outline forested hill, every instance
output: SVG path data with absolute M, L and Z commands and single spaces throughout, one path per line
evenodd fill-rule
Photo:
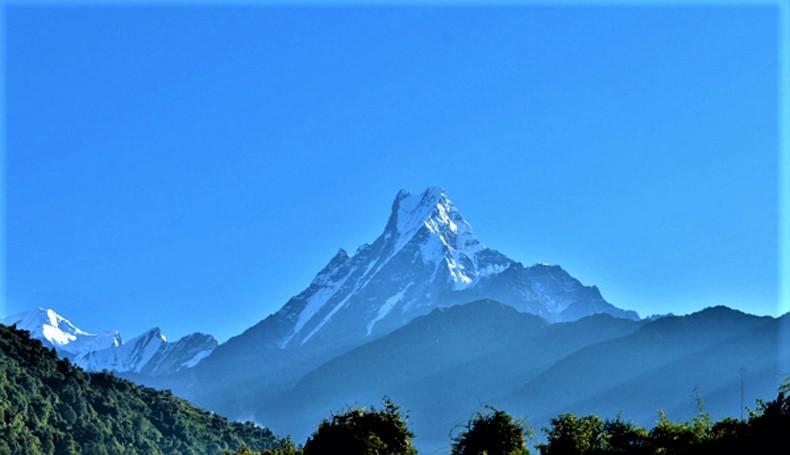
M 206 411 L 167 392 L 141 387 L 107 373 L 88 373 L 59 358 L 54 351 L 46 348 L 37 340 L 30 339 L 28 332 L 0 324 L 0 454 L 216 454 L 228 450 L 235 450 L 244 445 L 256 450 L 280 446 L 282 441 L 275 437 L 270 430 L 247 423 L 231 423 L 225 418 Z

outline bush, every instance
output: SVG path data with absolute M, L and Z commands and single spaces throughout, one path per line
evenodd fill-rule
M 400 407 L 396 406 L 386 396 L 383 401 L 385 409 L 377 410 L 374 406 L 369 410 L 362 408 L 349 410 L 339 414 L 335 414 L 329 419 L 325 419 L 307 441 L 304 448 L 304 453 L 308 455 L 343 454 L 364 455 L 384 454 L 393 455 L 416 455 L 417 452 L 412 445 L 413 434 L 407 427 L 406 421 L 407 417 L 401 415 Z
M 565 413 L 551 419 L 550 427 L 542 429 L 547 434 L 548 444 L 537 445 L 542 455 L 575 454 L 589 454 L 602 452 L 605 447 L 607 436 L 604 431 L 605 427 L 605 422 L 597 416 L 591 415 L 583 417 L 578 417 L 570 413 Z
M 463 431 L 453 438 L 452 455 L 477 455 L 481 454 L 494 455 L 529 455 L 529 451 L 526 447 L 525 434 L 532 434 L 525 429 L 522 420 L 516 420 L 507 413 L 489 406 L 485 406 L 490 412 L 485 414 L 477 413 L 469 421 Z

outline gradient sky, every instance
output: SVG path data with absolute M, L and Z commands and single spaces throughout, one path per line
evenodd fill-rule
M 719 303 L 757 314 L 778 314 L 778 27 L 776 7 L 583 7 L 452 8 L 180 7 L 9 7 L 6 11 L 5 298 L 0 315 L 38 307 L 51 307 L 85 330 L 120 329 L 126 339 L 159 325 L 172 340 L 193 331 L 209 332 L 223 340 L 258 322 L 302 290 L 341 246 L 352 252 L 381 233 L 397 190 L 443 186 L 484 243 L 523 263 L 558 263 L 584 283 L 597 285 L 608 302 L 643 314 L 692 312 Z

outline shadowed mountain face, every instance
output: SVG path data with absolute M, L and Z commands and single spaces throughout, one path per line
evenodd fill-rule
M 232 415 L 255 415 L 278 399 L 277 392 L 293 387 L 304 374 L 336 356 L 386 335 L 435 310 L 483 299 L 495 299 L 513 312 L 529 313 L 549 322 L 569 321 L 599 313 L 637 320 L 636 313 L 619 309 L 604 300 L 597 288 L 583 285 L 560 267 L 541 264 L 525 266 L 486 246 L 475 237 L 469 224 L 441 188 L 431 188 L 417 195 L 402 191 L 397 194 L 383 232 L 373 243 L 362 245 L 352 256 L 341 249 L 316 276 L 306 289 L 292 298 L 277 312 L 220 346 L 193 369 L 161 381 L 145 380 L 173 389 L 202 404 Z
M 780 337 L 790 328 L 787 316 L 777 319 L 753 316 L 723 307 L 714 307 L 685 317 L 669 317 L 651 322 L 633 334 L 583 348 L 560 361 L 504 398 L 504 402 L 512 403 L 515 410 L 542 409 L 544 419 L 559 412 L 599 412 L 614 416 L 618 411 L 647 425 L 655 420 L 659 408 L 688 415 L 694 410 L 694 393 L 699 392 L 709 411 L 719 416 L 740 414 L 740 376 L 742 367 L 745 377 L 746 405 L 753 406 L 756 398 L 770 396 L 775 393 L 782 372 L 790 360 L 781 348 Z
M 279 430 L 304 438 L 322 417 L 349 404 L 368 405 L 387 395 L 410 411 L 419 449 L 428 453 L 449 444 L 447 433 L 481 408 L 481 404 L 492 404 L 527 420 L 538 430 L 561 412 L 591 413 L 613 418 L 622 410 L 624 418 L 652 427 L 661 408 L 676 420 L 692 418 L 696 408 L 695 393 L 699 393 L 706 410 L 716 418 L 740 415 L 740 369 L 744 368 L 744 405 L 754 407 L 756 399 L 774 396 L 781 378 L 776 375 L 790 364 L 790 358 L 782 357 L 780 338 L 790 327 L 790 318 L 756 317 L 718 306 L 691 315 L 646 321 L 622 319 L 600 314 L 567 323 L 553 323 L 493 301 L 487 300 L 436 310 L 387 335 L 334 358 L 304 375 L 293 387 L 283 391 L 264 409 L 258 410 L 261 421 L 276 422 Z
M 303 411 L 290 425 L 296 431 L 305 431 L 303 424 L 318 419 L 330 409 L 338 409 L 348 403 L 374 403 L 385 394 L 393 397 L 412 411 L 416 431 L 423 441 L 430 436 L 446 439 L 447 431 L 480 408 L 480 403 L 490 403 L 506 391 L 519 387 L 550 367 L 556 361 L 584 346 L 632 333 L 640 328 L 645 322 L 616 318 L 602 314 L 572 322 L 550 324 L 542 318 L 517 311 L 511 307 L 491 300 L 482 301 L 435 310 L 380 339 L 365 344 L 329 361 L 305 375 L 285 397 L 284 405 Z

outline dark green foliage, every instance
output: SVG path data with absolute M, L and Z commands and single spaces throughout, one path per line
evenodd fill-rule
M 282 441 L 281 447 L 265 449 L 257 452 L 250 449 L 246 445 L 241 447 L 240 449 L 234 452 L 226 452 L 226 455 L 303 455 L 304 453 L 303 449 L 294 445 L 290 438 L 287 438 Z
M 411 441 L 414 435 L 408 428 L 406 424 L 407 416 L 402 416 L 400 408 L 392 403 L 389 399 L 384 398 L 384 409 L 379 410 L 372 406 L 370 410 L 362 409 L 351 409 L 345 412 L 332 415 L 331 419 L 325 419 L 307 441 L 303 452 L 307 455 L 329 455 L 338 454 L 361 455 L 416 455 L 417 451 L 413 447 Z
M 487 406 L 490 412 L 484 414 L 478 413 L 467 423 L 466 428 L 453 438 L 452 455 L 529 455 L 529 451 L 526 447 L 525 436 L 527 432 L 521 420 L 516 420 L 504 411 Z
M 573 414 L 567 413 L 551 419 L 550 428 L 544 428 L 548 440 L 547 444 L 537 445 L 542 455 L 573 454 L 590 454 L 599 453 L 604 449 L 607 438 L 604 431 L 605 427 L 605 422 L 597 416 L 578 417 Z
M 649 434 L 647 430 L 636 425 L 632 422 L 623 421 L 619 415 L 615 420 L 607 420 L 604 425 L 604 433 L 606 436 L 606 453 L 615 454 L 629 454 L 638 455 L 650 453 Z
M 268 430 L 251 424 L 231 423 L 226 419 L 203 410 L 169 393 L 141 387 L 107 373 L 87 373 L 58 357 L 53 350 L 45 348 L 38 340 L 30 340 L 28 332 L 0 325 L 0 454 L 215 454 L 247 444 L 256 450 L 279 446 L 281 442 Z
M 660 417 L 656 425 L 650 432 L 650 442 L 657 453 L 676 454 L 691 453 L 699 448 L 706 440 L 710 426 L 710 419 L 706 416 L 703 418 L 696 417 L 690 422 L 673 422 L 669 420 L 663 411 L 660 411 Z
M 577 417 L 572 414 L 563 414 L 551 420 L 551 426 L 543 429 L 547 436 L 547 443 L 538 445 L 541 455 L 581 455 L 585 454 L 608 455 L 619 454 L 648 455 L 672 455 L 738 453 L 787 454 L 789 445 L 785 437 L 790 431 L 790 399 L 784 394 L 787 387 L 783 386 L 776 400 L 760 403 L 756 412 L 752 412 L 748 420 L 728 418 L 712 423 L 708 414 L 704 412 L 700 403 L 697 416 L 686 422 L 673 422 L 660 410 L 658 422 L 650 431 L 619 419 L 603 421 L 596 416 Z
M 688 422 L 671 422 L 662 411 L 655 427 L 649 431 L 630 422 L 623 421 L 619 416 L 614 420 L 605 420 L 593 415 L 578 417 L 570 413 L 563 414 L 551 420 L 550 427 L 543 429 L 547 436 L 547 443 L 537 445 L 542 455 L 572 454 L 587 455 L 633 454 L 632 455 L 705 453 L 715 439 L 714 435 L 729 434 L 731 420 L 723 421 L 711 426 L 709 416 L 700 410 L 699 415 Z
M 719 434 L 725 436 L 716 441 L 719 447 L 732 447 L 735 451 L 767 454 L 782 453 L 787 453 L 789 445 L 787 437 L 790 432 L 790 396 L 788 396 L 788 383 L 785 383 L 780 390 L 777 398 L 772 401 L 760 403 L 757 412 L 752 413 L 747 423 L 735 424 L 728 422 L 720 430 Z

